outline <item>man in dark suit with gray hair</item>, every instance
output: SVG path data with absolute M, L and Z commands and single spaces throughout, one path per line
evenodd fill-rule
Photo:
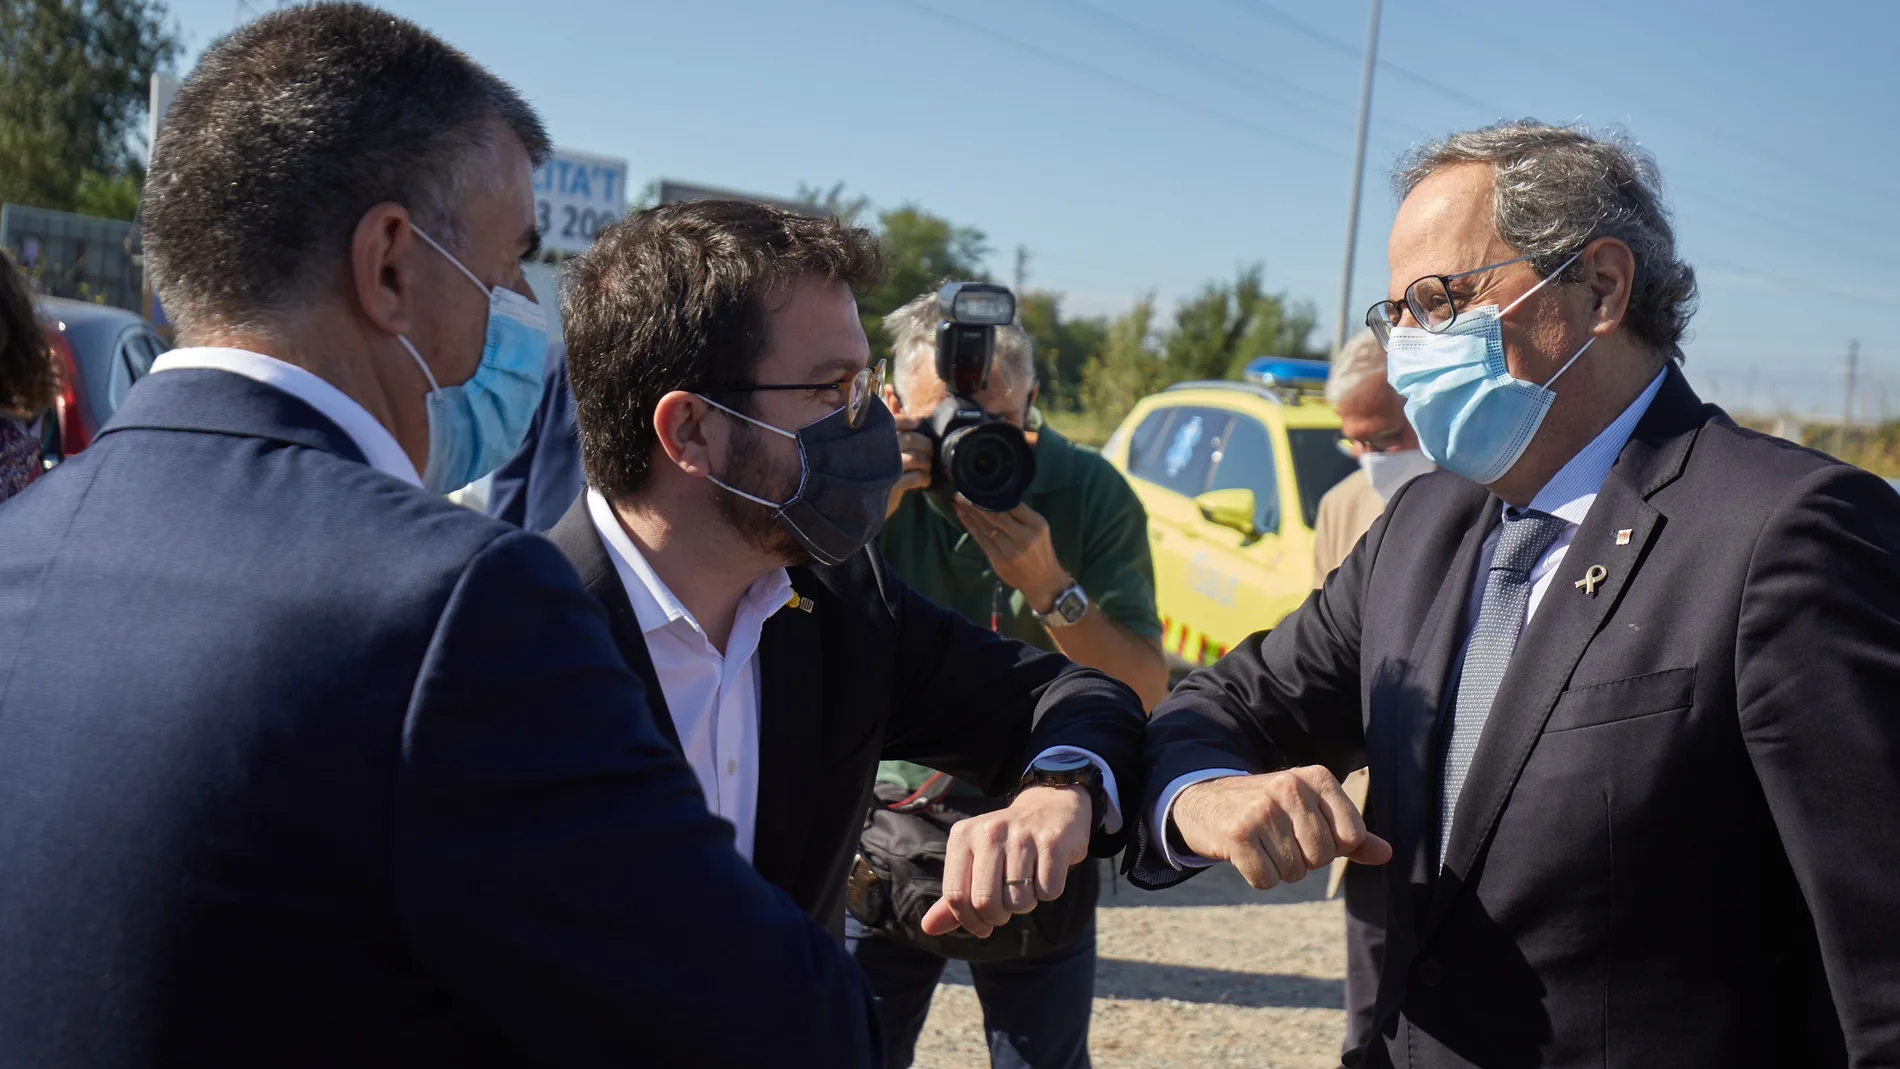
M 1407 483 L 1345 563 L 1299 611 L 1184 683 L 1149 724 L 1149 793 L 1132 866 L 1140 882 L 1164 886 L 1226 859 L 1258 887 L 1299 878 L 1337 856 L 1384 865 L 1389 921 L 1370 1041 L 1345 1059 L 1362 1067 L 1900 1065 L 1900 913 L 1893 906 L 1900 841 L 1889 825 L 1900 800 L 1900 499 L 1876 477 L 1817 453 L 1739 427 L 1695 396 L 1677 365 L 1695 291 L 1692 270 L 1677 258 L 1653 162 L 1624 138 L 1522 121 L 1455 135 L 1421 149 L 1397 178 L 1403 199 L 1390 239 L 1391 290 L 1367 318 L 1388 349 L 1388 374 L 1427 455 L 1444 470 Z M 1335 777 L 1364 763 L 1371 767 L 1370 829 L 1341 794 Z

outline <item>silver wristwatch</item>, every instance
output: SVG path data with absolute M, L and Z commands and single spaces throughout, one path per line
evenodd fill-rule
M 1047 628 L 1057 628 L 1073 625 L 1081 619 L 1089 607 L 1089 599 L 1079 583 L 1072 583 L 1068 587 L 1058 593 L 1053 601 L 1051 611 L 1046 614 L 1030 610 L 1035 618 Z

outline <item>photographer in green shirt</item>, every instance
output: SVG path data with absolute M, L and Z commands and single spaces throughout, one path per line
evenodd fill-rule
M 919 594 L 1007 635 L 1107 673 L 1128 685 L 1150 709 L 1167 694 L 1167 668 L 1161 650 L 1145 512 L 1121 475 L 1100 455 L 1072 444 L 1041 421 L 1031 339 L 1017 324 L 997 328 L 988 382 L 970 398 L 992 415 L 1023 429 L 1034 451 L 1036 471 L 1020 505 L 1004 513 L 988 513 L 960 500 L 947 485 L 931 486 L 936 447 L 917 427 L 950 395 L 934 364 L 939 295 L 930 292 L 909 303 L 884 320 L 893 342 L 894 369 L 884 398 L 897 418 L 906 474 L 893 493 L 879 548 L 896 574 Z M 1075 940 L 1041 956 L 971 965 L 996 1069 L 1072 1069 L 1088 1066 L 1087 1035 L 1093 992 L 1095 937 L 1092 920 Z M 866 931 L 851 921 L 846 927 L 854 955 L 869 977 L 885 1016 L 889 1065 L 908 1066 L 945 959 Z M 888 761 L 880 766 L 879 780 L 914 791 L 926 789 L 932 769 Z M 1095 895 L 1100 883 L 1079 868 L 1067 894 Z M 950 793 L 972 793 L 960 783 Z

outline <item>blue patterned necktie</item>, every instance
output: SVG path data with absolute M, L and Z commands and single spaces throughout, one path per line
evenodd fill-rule
M 1531 573 L 1535 565 L 1569 526 L 1568 522 L 1550 514 L 1526 509 L 1511 511 L 1506 517 L 1485 581 L 1476 628 L 1472 634 L 1461 671 L 1445 751 L 1440 798 L 1440 858 L 1449 839 L 1457 804 L 1482 732 L 1525 622 L 1532 586 Z

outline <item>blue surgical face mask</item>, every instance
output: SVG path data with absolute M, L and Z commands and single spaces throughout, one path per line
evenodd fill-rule
M 426 402 L 430 441 L 423 486 L 435 493 L 447 493 L 477 480 L 498 468 L 521 446 L 539 399 L 548 346 L 545 312 L 537 303 L 508 288 L 488 286 L 418 226 L 414 231 L 481 289 L 489 300 L 485 340 L 478 367 L 470 379 L 458 385 L 442 387 L 410 341 L 399 334 L 398 339 L 422 370 L 432 389 Z
M 1501 330 L 1501 318 L 1567 268 L 1576 255 L 1502 310 L 1495 305 L 1464 310 L 1441 334 L 1414 327 L 1393 327 L 1387 349 L 1388 382 L 1405 400 L 1405 415 L 1418 435 L 1422 452 L 1431 462 L 1483 485 L 1502 478 L 1525 452 L 1556 398 L 1549 388 L 1593 343 L 1593 336 L 1543 385 L 1514 378 L 1507 368 Z

